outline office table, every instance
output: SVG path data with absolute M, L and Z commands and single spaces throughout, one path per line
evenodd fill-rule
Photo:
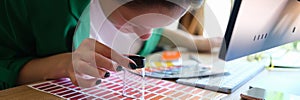
M 300 71 L 272 71 L 264 70 L 249 81 L 233 93 L 228 95 L 228 96 L 222 99 L 227 100 L 235 100 L 240 99 L 240 94 L 250 88 L 248 87 L 251 86 L 257 86 L 262 87 L 266 89 L 278 90 L 284 92 L 293 94 L 298 95 L 300 95 L 300 81 L 299 79 L 300 75 Z M 26 86 L 27 85 L 24 85 L 1 91 L 0 92 L 0 100 L 6 100 L 31 99 L 36 99 L 41 100 L 45 99 L 52 100 L 60 100 L 61 98 L 45 93 L 35 90 Z M 209 58 L 210 54 L 201 54 L 199 55 L 203 58 Z

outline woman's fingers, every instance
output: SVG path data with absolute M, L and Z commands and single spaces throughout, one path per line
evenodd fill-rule
M 73 84 L 77 86 L 79 86 L 83 88 L 89 88 L 95 86 L 99 84 L 101 84 L 101 79 L 88 76 L 84 75 L 85 74 L 73 73 L 70 77 Z
M 106 70 L 91 66 L 91 65 L 83 61 L 77 61 L 77 62 L 74 66 L 73 64 L 75 71 L 75 72 L 80 73 L 86 74 L 96 78 L 106 78 L 110 76 L 110 73 L 106 71 Z
M 96 67 L 97 66 L 103 68 L 110 71 L 116 71 L 116 69 L 118 65 L 118 64 L 110 59 L 107 58 L 102 55 L 98 54 L 95 54 Z
M 101 83 L 101 79 L 108 78 L 110 75 L 110 73 L 105 70 L 90 66 L 89 64 L 83 61 L 76 61 L 79 63 L 74 64 L 74 69 L 69 69 L 68 73 L 72 83 L 77 86 L 84 87 L 82 88 L 87 88 L 92 87 Z
M 117 66 L 121 66 L 129 68 L 132 66 L 136 65 L 134 61 L 120 54 L 109 47 L 93 39 L 87 39 L 85 40 L 84 40 L 76 51 L 74 51 L 72 59 L 73 59 L 73 67 L 68 73 L 71 80 L 74 84 L 83 87 L 90 87 L 101 83 L 101 78 L 106 78 L 110 76 L 110 73 L 106 70 L 112 71 L 116 71 Z
M 107 46 L 103 44 L 98 42 L 99 41 L 94 40 L 95 42 L 95 49 L 96 53 L 97 53 L 104 56 L 105 57 L 114 61 L 120 65 L 124 67 L 131 68 L 129 65 L 130 63 L 135 64 L 135 62 L 119 53 Z
M 69 70 L 68 73 L 69 77 L 71 81 L 75 86 L 79 86 L 77 81 L 76 78 L 74 71 L 75 70 Z
M 219 37 L 215 37 L 213 38 L 208 38 L 208 40 L 207 41 L 209 42 L 208 46 L 209 44 L 211 49 L 216 47 L 220 47 L 222 43 L 222 41 L 223 39 Z
M 104 68 L 111 71 L 116 71 L 117 65 L 130 68 L 129 66 L 131 62 L 133 66 L 136 63 L 130 59 L 118 53 L 109 47 L 93 39 L 85 39 L 80 46 L 74 53 L 73 58 L 81 60 L 84 60 L 85 62 L 89 62 L 91 65 Z

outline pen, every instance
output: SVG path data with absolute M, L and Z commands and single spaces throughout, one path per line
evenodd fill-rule
M 269 69 L 277 68 L 284 69 L 300 69 L 300 67 L 284 66 L 278 66 L 274 65 L 272 61 L 272 57 L 270 57 L 270 62 L 269 66 L 266 67 Z
M 300 69 L 300 67 L 296 67 L 288 66 L 268 66 L 268 68 L 282 68 L 295 69 Z
M 287 68 L 296 69 L 300 69 L 300 67 L 296 67 L 286 66 L 274 66 L 274 68 Z

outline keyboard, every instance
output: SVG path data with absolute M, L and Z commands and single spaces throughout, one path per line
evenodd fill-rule
M 181 84 L 193 86 L 210 90 L 226 93 L 232 93 L 259 73 L 264 69 L 264 65 L 262 61 L 260 62 L 249 62 L 245 59 L 240 59 L 236 60 L 228 62 L 218 62 L 213 65 L 213 66 L 217 67 L 217 66 L 225 68 L 223 69 L 227 71 L 228 71 L 228 75 L 225 74 L 221 76 L 212 76 L 200 78 L 182 79 L 178 79 L 176 82 Z

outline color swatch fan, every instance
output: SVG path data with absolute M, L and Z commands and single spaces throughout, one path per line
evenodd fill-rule
M 193 78 L 206 76 L 213 75 L 220 75 L 226 73 L 226 71 L 222 70 L 223 69 L 217 70 L 218 69 L 211 70 L 212 66 L 208 65 L 201 64 L 193 59 L 190 59 L 191 54 L 189 53 L 185 53 L 177 51 L 164 51 L 166 52 L 161 52 L 153 54 L 147 57 L 146 60 L 145 75 L 149 77 L 167 79 L 187 78 Z M 143 71 L 139 70 L 135 70 L 134 72 L 136 73 L 140 73 Z

